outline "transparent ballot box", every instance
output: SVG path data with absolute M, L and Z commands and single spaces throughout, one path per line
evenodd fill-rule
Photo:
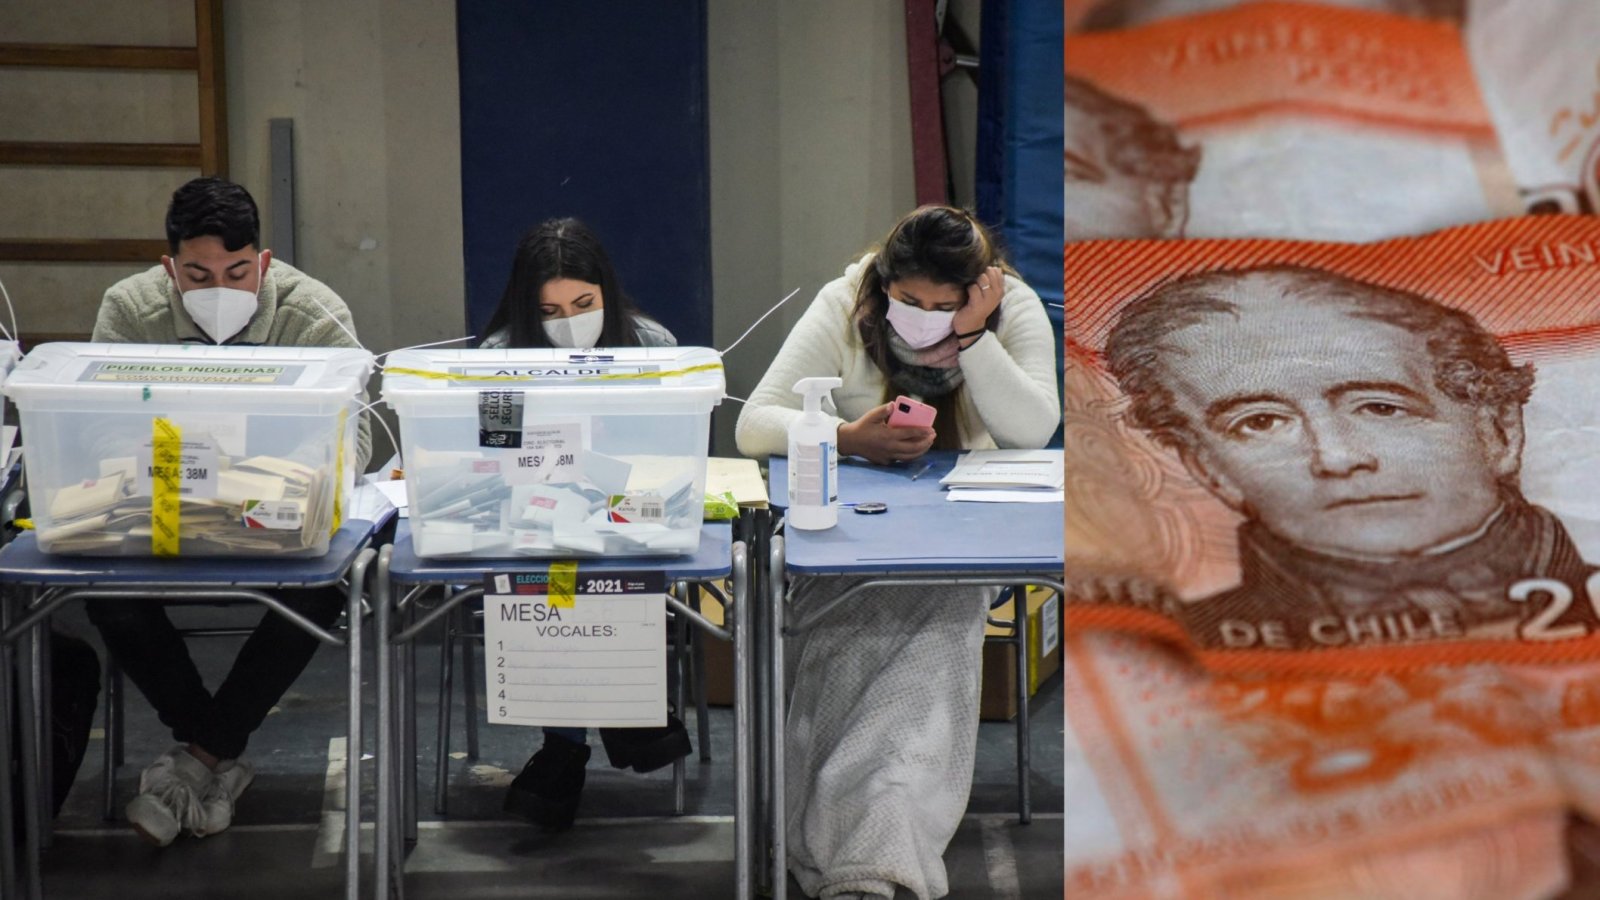
M 391 353 L 383 380 L 382 397 L 398 414 L 414 549 L 422 557 L 539 558 L 678 555 L 697 551 L 701 527 L 710 415 L 725 393 L 719 355 L 706 348 L 618 348 L 595 350 L 418 350 Z
M 374 362 L 369 353 L 352 349 L 57 343 L 38 346 L 18 363 L 3 385 L 19 412 L 31 511 L 41 551 L 50 553 L 103 556 L 318 556 L 325 553 L 356 481 L 358 401 Z

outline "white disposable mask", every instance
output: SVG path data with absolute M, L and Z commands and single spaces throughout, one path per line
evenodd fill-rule
M 563 318 L 542 318 L 542 326 L 547 337 L 556 347 L 585 349 L 595 347 L 602 333 L 604 321 L 604 308 L 592 310 Z
M 184 308 L 199 328 L 220 345 L 243 330 L 258 309 L 258 294 L 233 288 L 221 287 L 208 287 L 181 292 L 181 300 Z
M 923 349 L 939 342 L 953 333 L 954 311 L 928 311 L 914 305 L 889 298 L 886 318 L 905 343 L 913 349 Z

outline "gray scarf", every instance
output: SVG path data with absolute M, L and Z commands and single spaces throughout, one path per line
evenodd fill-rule
M 903 392 L 925 399 L 941 397 L 959 388 L 965 380 L 959 362 L 959 340 L 954 334 L 928 347 L 919 350 L 911 348 L 892 327 L 887 329 L 890 350 L 899 365 L 889 377 L 892 384 Z

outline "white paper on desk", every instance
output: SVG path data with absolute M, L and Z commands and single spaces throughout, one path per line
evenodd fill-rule
M 658 571 L 611 573 L 593 577 L 578 573 L 572 607 L 556 607 L 549 604 L 548 569 L 533 569 L 526 573 L 486 576 L 484 604 L 488 722 L 496 724 L 598 727 L 659 727 L 666 723 L 665 612 L 665 573 Z
M 369 482 L 370 486 L 383 496 L 387 502 L 397 509 L 401 518 L 408 517 L 408 502 L 405 480 L 376 480 Z
M 940 479 L 941 484 L 952 487 L 1034 488 L 1053 490 L 1060 489 L 1064 486 L 1063 452 L 1059 449 L 1035 450 L 975 450 L 963 454 L 952 471 Z
M 380 482 L 362 481 L 357 483 L 356 487 L 348 501 L 346 515 L 348 519 L 376 522 L 396 507 L 382 486 L 391 482 Z M 404 499 L 403 482 L 392 482 L 401 486 L 401 508 L 403 509 Z
M 996 489 L 958 489 L 949 490 L 946 497 L 947 501 L 964 502 L 1014 503 L 1064 503 L 1064 491 L 1039 490 L 1035 489 L 1016 490 Z

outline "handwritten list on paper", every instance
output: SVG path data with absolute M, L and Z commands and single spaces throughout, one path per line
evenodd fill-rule
M 590 577 L 580 569 L 572 586 L 572 605 L 551 604 L 551 576 L 548 571 L 486 575 L 484 610 L 488 721 L 493 724 L 593 727 L 645 727 L 666 725 L 665 576 L 661 571 L 611 572 Z

